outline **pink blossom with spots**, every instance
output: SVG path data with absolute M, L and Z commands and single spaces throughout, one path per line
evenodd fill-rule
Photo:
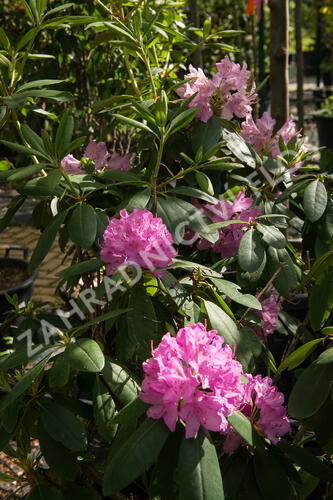
M 177 419 L 181 418 L 186 424 L 186 438 L 193 438 L 201 426 L 213 431 L 225 431 L 229 425 L 226 418 L 239 408 L 244 396 L 244 386 L 241 382 L 242 365 L 233 356 L 231 348 L 227 345 L 223 346 L 224 339 L 214 330 L 207 331 L 204 325 L 199 323 L 180 329 L 175 338 L 167 332 L 163 337 L 158 347 L 152 351 L 152 357 L 142 364 L 145 374 L 140 395 L 141 400 L 152 405 L 147 412 L 148 417 L 155 419 L 163 418 L 165 423 L 171 431 L 175 431 Z
M 215 114 L 230 120 L 234 117 L 240 118 L 244 118 L 252 112 L 252 105 L 255 101 L 257 97 L 255 93 L 255 84 L 250 85 L 251 72 L 247 70 L 246 62 L 241 66 L 231 61 L 227 55 L 220 62 L 216 64 L 217 72 L 211 80 L 205 75 L 201 68 L 197 70 L 190 65 L 189 68 L 190 72 L 185 76 L 185 79 L 193 78 L 192 80 L 178 88 L 177 94 L 184 100 L 198 93 L 190 103 L 188 107 L 199 106 L 198 115 L 201 121 L 206 122 Z
M 196 206 L 202 209 L 205 214 L 211 219 L 212 223 L 227 221 L 238 220 L 246 222 L 252 222 L 255 218 L 261 214 L 260 208 L 256 206 L 250 208 L 253 203 L 252 197 L 245 197 L 246 188 L 239 192 L 234 202 L 224 199 L 220 200 L 216 205 L 208 203 L 201 206 L 198 202 L 195 202 Z M 197 242 L 197 248 L 200 250 L 211 248 L 223 258 L 229 257 L 237 254 L 240 241 L 244 233 L 246 225 L 238 224 L 232 224 L 219 229 L 219 239 L 215 244 L 208 241 L 203 238 L 199 238 Z
M 277 390 L 276 386 L 272 385 L 272 380 L 268 377 L 263 378 L 259 375 L 254 376 L 250 374 L 244 374 L 249 381 L 244 387 L 244 397 L 241 406 L 241 412 L 252 421 L 260 434 L 264 434 L 273 444 L 277 444 L 278 437 L 290 432 L 291 428 L 284 403 L 284 395 Z M 230 453 L 238 449 L 241 444 L 246 444 L 230 424 L 227 430 L 223 448 L 226 453 Z
M 121 266 L 134 264 L 149 270 L 157 277 L 163 277 L 166 272 L 158 268 L 162 268 L 172 264 L 173 259 L 176 255 L 171 234 L 160 218 L 156 217 L 148 210 L 144 210 L 134 209 L 132 213 L 128 214 L 126 210 L 120 210 L 120 219 L 114 218 L 110 220 L 109 224 L 104 233 L 102 247 L 100 255 L 102 261 L 109 264 L 107 268 L 107 274 L 111 275 Z

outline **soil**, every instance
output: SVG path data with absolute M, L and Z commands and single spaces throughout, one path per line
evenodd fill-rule
M 18 267 L 12 264 L 8 264 L 0 263 L 0 291 L 8 289 L 13 287 L 19 284 L 24 282 L 29 276 L 27 272 L 21 267 Z

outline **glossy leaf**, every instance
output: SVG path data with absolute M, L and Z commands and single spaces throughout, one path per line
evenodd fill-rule
M 111 426 L 111 421 L 116 411 L 115 403 L 107 388 L 101 381 L 98 377 L 94 385 L 93 394 L 94 418 L 97 425 L 98 431 L 100 435 L 105 441 L 110 442 L 114 434 L 114 431 Z
M 187 439 L 183 437 L 180 448 L 178 465 L 179 469 L 180 491 L 180 500 L 224 500 L 224 494 L 220 469 L 216 450 L 214 444 L 210 441 L 209 436 L 203 429 L 200 429 L 196 437 L 191 439 Z
M 140 427 L 136 431 L 118 450 L 115 454 L 111 456 L 106 467 L 103 482 L 103 494 L 109 496 L 122 490 L 129 485 L 146 470 L 151 466 L 162 448 L 169 434 L 169 430 L 161 420 L 146 419 Z
M 252 228 L 247 231 L 243 235 L 239 245 L 238 253 L 239 263 L 242 269 L 249 272 L 255 272 L 259 268 L 263 261 L 264 257 L 264 249 L 259 236 L 257 232 Z
M 56 403 L 50 400 L 44 400 L 40 412 L 40 416 L 43 426 L 47 432 L 55 441 L 60 441 L 67 449 L 74 451 L 84 451 L 87 446 L 87 438 L 82 424 L 73 413 L 63 406 Z
M 318 180 L 314 180 L 307 187 L 304 193 L 304 209 L 305 213 L 311 222 L 315 222 L 320 219 L 324 212 L 326 208 L 327 202 L 327 193 L 324 183 Z
M 81 247 L 87 249 L 91 247 L 94 242 L 96 237 L 97 225 L 96 217 L 94 209 L 89 205 L 82 203 L 75 208 L 73 212 L 68 225 L 69 235 L 72 241 Z
M 122 404 L 126 405 L 132 401 L 138 396 L 140 389 L 138 384 L 133 377 L 125 367 L 113 361 L 109 358 L 106 358 L 104 368 L 102 372 L 104 378 L 111 391 Z
M 104 364 L 105 362 L 103 353 L 99 345 L 96 341 L 86 338 L 77 340 L 75 343 L 70 343 L 66 349 L 65 354 L 67 360 L 72 368 L 82 371 L 93 372 L 99 372 L 103 370 Z
M 68 211 L 64 211 L 59 213 L 52 221 L 44 231 L 41 236 L 35 248 L 31 257 L 28 269 L 31 274 L 40 264 L 44 259 L 51 247 L 56 237 L 61 225 L 64 221 Z
M 144 287 L 137 285 L 132 288 L 129 300 L 129 310 L 126 316 L 129 330 L 129 336 L 142 358 L 146 359 L 149 355 L 151 351 L 151 342 L 156 338 L 157 326 L 157 320 L 154 308 L 151 300 Z
M 257 227 L 258 231 L 262 233 L 263 237 L 263 240 L 269 245 L 275 248 L 280 249 L 285 248 L 286 244 L 286 239 L 285 237 L 277 227 L 258 224 Z

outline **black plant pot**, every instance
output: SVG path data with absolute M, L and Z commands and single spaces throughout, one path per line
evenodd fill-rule
M 333 117 L 315 115 L 315 119 L 317 126 L 318 131 L 319 143 L 320 147 L 324 146 L 329 149 L 333 149 Z
M 28 277 L 20 283 L 14 286 L 10 286 L 10 282 L 8 288 L 4 290 L 0 290 L 0 322 L 2 322 L 6 313 L 12 308 L 11 304 L 6 299 L 5 293 L 11 296 L 18 294 L 18 300 L 19 304 L 25 304 L 30 300 L 32 295 L 33 283 L 37 276 L 38 272 L 36 269 L 30 277 L 28 271 L 28 248 L 14 245 L 10 245 L 6 248 L 5 257 L 0 258 L 0 268 L 7 267 L 12 267 L 13 269 L 18 269 L 23 270 Z M 23 250 L 24 259 L 14 258 L 9 258 L 10 250 Z

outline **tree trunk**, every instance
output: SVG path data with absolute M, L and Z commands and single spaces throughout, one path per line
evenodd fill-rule
M 287 121 L 289 114 L 289 87 L 288 64 L 288 54 L 289 38 L 288 34 L 289 20 L 289 15 L 288 0 L 270 0 L 269 4 L 271 11 L 270 42 L 270 76 L 271 98 L 271 113 L 276 122 L 275 130 L 277 130 Z
M 190 23 L 194 25 L 195 27 L 200 28 L 200 18 L 197 0 L 189 0 L 189 19 Z M 201 47 L 194 52 L 194 53 L 192 57 L 193 66 L 197 68 L 202 67 L 202 56 Z M 193 34 L 193 39 L 196 43 L 200 41 L 200 39 L 197 35 Z
M 304 76 L 303 77 L 304 69 L 303 55 L 302 44 L 302 0 L 296 0 L 295 5 L 295 28 L 296 50 L 297 81 L 297 99 L 298 121 L 298 128 L 304 130 L 304 94 L 303 90 Z

